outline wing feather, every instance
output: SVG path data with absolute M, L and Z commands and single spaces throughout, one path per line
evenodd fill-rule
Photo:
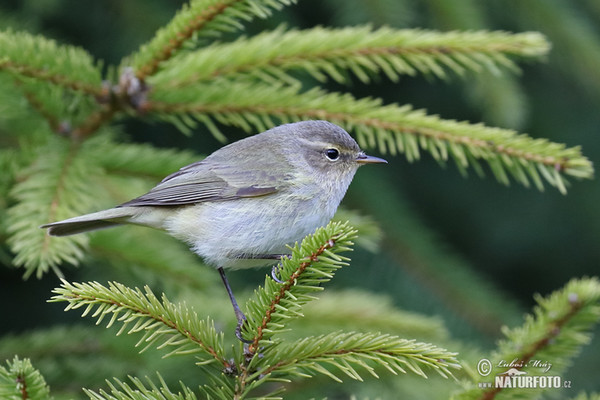
M 287 184 L 288 178 L 278 178 L 273 170 L 256 170 L 240 168 L 233 169 L 227 165 L 216 163 L 207 163 L 199 162 L 187 166 L 167 177 L 160 183 L 146 194 L 120 205 L 123 206 L 172 206 L 192 204 L 210 201 L 223 201 L 247 197 L 263 196 L 274 193 Z

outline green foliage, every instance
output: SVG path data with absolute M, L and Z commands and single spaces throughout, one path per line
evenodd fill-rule
M 149 379 L 147 379 L 148 387 L 138 378 L 131 378 L 134 387 L 115 378 L 115 383 L 106 381 L 110 389 L 110 393 L 102 389 L 97 393 L 91 390 L 84 390 L 91 400 L 116 400 L 139 399 L 174 400 L 194 400 L 198 397 L 188 388 L 184 387 L 183 392 L 173 393 L 159 375 L 160 386 L 156 385 Z
M 73 284 L 63 281 L 62 287 L 54 291 L 55 295 L 51 301 L 66 301 L 70 303 L 65 310 L 76 309 L 86 306 L 82 316 L 90 314 L 97 319 L 97 324 L 101 324 L 105 317 L 111 315 L 107 327 L 112 326 L 115 322 L 122 323 L 117 335 L 123 332 L 132 333 L 145 332 L 137 345 L 145 344 L 144 350 L 152 346 L 163 348 L 174 347 L 169 354 L 201 354 L 201 362 L 223 360 L 223 335 L 216 333 L 213 322 L 209 320 L 200 320 L 195 312 L 184 304 L 175 304 L 169 301 L 165 295 L 159 300 L 147 286 L 143 290 L 137 289 L 131 289 L 119 283 L 111 282 L 107 288 L 96 282 L 81 284 L 77 283 Z
M 543 36 L 538 33 L 511 34 L 503 32 L 441 32 L 417 30 L 397 30 L 389 28 L 380 28 L 375 30 L 367 26 L 338 29 L 316 28 L 304 31 L 279 29 L 249 38 L 241 38 L 232 43 L 217 44 L 191 52 L 172 60 L 150 80 L 154 86 L 176 88 L 221 78 L 233 79 L 252 78 L 269 82 L 285 82 L 296 83 L 287 71 L 305 71 L 321 82 L 329 78 L 341 83 L 350 83 L 349 72 L 365 83 L 370 82 L 373 77 L 383 74 L 393 81 L 398 81 L 400 75 L 432 75 L 439 78 L 448 78 L 447 70 L 461 76 L 468 71 L 479 72 L 487 70 L 499 75 L 502 69 L 519 70 L 511 57 L 534 58 L 548 53 L 549 45 Z
M 241 28 L 241 22 L 268 15 L 292 1 L 262 0 L 199 0 L 190 2 L 139 51 L 123 59 L 117 78 L 112 67 L 103 83 L 100 67 L 86 51 L 22 32 L 5 31 L 1 34 L 0 74 L 9 78 L 5 85 L 15 96 L 20 96 L 48 124 L 32 142 L 40 161 L 30 160 L 27 174 L 21 174 L 10 193 L 13 202 L 6 229 L 17 266 L 26 266 L 26 275 L 43 273 L 62 262 L 79 263 L 87 246 L 87 238 L 49 238 L 34 229 L 40 224 L 88 211 L 84 197 L 102 201 L 113 198 L 103 185 L 85 183 L 104 175 L 131 178 L 124 186 L 137 187 L 144 176 L 166 174 L 195 159 L 190 153 L 151 149 L 142 145 L 119 143 L 108 123 L 125 113 L 141 118 L 161 118 L 187 132 L 199 122 L 221 140 L 226 140 L 218 124 L 238 126 L 249 132 L 266 129 L 279 123 L 307 119 L 328 119 L 355 133 L 362 147 L 393 153 L 403 152 L 410 161 L 418 159 L 423 150 L 442 163 L 452 158 L 463 173 L 470 167 L 482 175 L 484 162 L 500 182 L 507 184 L 510 177 L 527 187 L 531 184 L 542 190 L 544 181 L 566 193 L 566 177 L 588 178 L 593 175 L 592 165 L 577 147 L 568 147 L 508 130 L 442 119 L 414 110 L 409 106 L 385 105 L 378 99 L 357 99 L 347 94 L 330 93 L 320 89 L 303 90 L 295 76 L 302 71 L 321 81 L 330 78 L 340 83 L 350 83 L 352 74 L 365 83 L 383 74 L 394 82 L 402 75 L 429 75 L 445 78 L 452 74 L 515 72 L 517 60 L 541 58 L 551 47 L 540 33 L 472 32 L 445 32 L 363 27 L 336 29 L 276 30 L 226 43 L 210 43 L 207 39 Z M 71 137 L 71 145 L 67 139 L 49 139 L 49 130 Z M 8 130 L 20 131 L 9 123 Z M 53 205 L 44 211 L 43 203 Z M 47 190 L 36 193 L 42 185 Z M 18 87 L 9 88 L 13 81 Z
M 460 82 L 466 93 L 452 91 L 452 100 L 465 98 L 489 123 L 521 129 L 530 110 L 546 100 L 527 98 L 518 63 L 546 60 L 552 43 L 551 63 L 557 52 L 568 54 L 561 72 L 597 92 L 598 41 L 594 36 L 593 19 L 572 12 L 577 6 L 598 17 L 597 5 L 573 6 L 564 2 L 507 2 L 500 15 L 525 33 L 491 31 L 501 24 L 486 21 L 488 2 L 428 0 L 424 3 L 394 0 L 320 2 L 308 14 L 315 18 L 323 6 L 335 9 L 331 21 L 359 23 L 358 27 L 295 29 L 280 28 L 234 39 L 233 33 L 252 20 L 251 32 L 261 29 L 257 21 L 290 4 L 293 0 L 192 0 L 135 52 L 124 56 L 121 51 L 137 47 L 129 30 L 110 36 L 119 27 L 140 27 L 126 20 L 101 24 L 102 42 L 110 45 L 113 63 L 106 68 L 86 50 L 27 32 L 0 31 L 0 239 L 0 262 L 23 267 L 25 276 L 41 276 L 50 269 L 61 276 L 61 263 L 98 266 L 69 273 L 92 276 L 87 284 L 64 283 L 54 297 L 134 336 L 146 351 L 136 359 L 129 338 L 80 326 L 47 328 L 33 333 L 17 332 L 0 339 L 0 359 L 12 359 L 15 353 L 32 358 L 60 398 L 77 398 L 82 384 L 91 399 L 120 399 L 271 398 L 301 398 L 311 397 L 358 398 L 389 392 L 389 397 L 445 396 L 459 384 L 445 377 L 458 366 L 457 355 L 438 346 L 460 349 L 461 371 L 454 371 L 464 388 L 458 398 L 494 398 L 474 385 L 483 379 L 470 369 L 485 345 L 469 338 L 459 343 L 451 320 L 478 332 L 482 343 L 497 333 L 498 325 L 512 321 L 521 309 L 484 276 L 494 274 L 483 265 L 472 269 L 462 257 L 446 249 L 396 191 L 402 190 L 382 175 L 371 175 L 368 184 L 355 183 L 355 199 L 362 198 L 361 212 L 339 211 L 337 221 L 350 220 L 359 236 L 347 225 L 333 223 L 295 247 L 293 258 L 282 260 L 279 284 L 267 276 L 263 286 L 248 295 L 245 335 L 253 344 L 228 346 L 234 324 L 216 275 L 185 248 L 157 232 L 126 228 L 67 238 L 51 238 L 38 228 L 41 224 L 118 204 L 146 191 L 166 175 L 201 158 L 192 152 L 126 142 L 123 120 L 162 120 L 186 133 L 204 130 L 223 142 L 234 135 L 229 127 L 240 127 L 250 135 L 287 121 L 324 118 L 343 126 L 357 138 L 363 148 L 404 155 L 411 162 L 428 153 L 443 166 L 451 158 L 460 171 L 491 172 L 500 183 L 516 182 L 541 189 L 548 184 L 565 194 L 569 179 L 592 178 L 593 168 L 578 146 L 558 144 L 550 126 L 558 120 L 548 111 L 541 125 L 526 128 L 553 140 L 537 139 L 516 131 L 445 119 L 388 99 L 364 97 L 364 84 L 383 84 L 404 95 L 415 76 Z M 563 372 L 590 337 L 590 328 L 598 319 L 598 284 L 596 278 L 576 281 L 540 303 L 521 328 L 508 329 L 493 358 L 534 357 L 552 359 L 555 371 Z M 20 377 L 25 377 L 28 398 L 48 398 L 48 387 L 27 360 L 15 359 L 0 369 L 0 398 L 24 398 Z M 353 242 L 374 253 L 349 275 L 387 296 L 349 289 L 323 292 L 323 286 L 349 260 L 338 253 Z M 0 5 L 0 20 L 10 26 L 43 27 L 41 13 L 55 23 L 67 9 L 61 1 L 22 0 L 22 20 L 12 19 Z M 168 17 L 157 4 L 135 0 L 119 3 L 117 14 L 139 17 L 142 6 Z M 175 145 L 161 124 L 135 138 Z M 9 287 L 10 308 L 21 309 L 35 293 L 25 289 L 19 298 Z M 372 375 L 381 377 L 375 392 L 353 384 Z M 536 397 L 540 392 L 502 391 L 497 397 Z M 397 28 L 427 25 L 424 14 L 444 30 Z M 136 290 L 115 281 L 139 282 L 149 286 Z M 159 364 L 155 353 L 179 354 Z M 107 389 L 98 388 L 99 380 L 112 376 Z M 14 321 L 3 316 L 3 326 L 13 331 Z M 421 378 L 425 371 L 437 371 L 424 384 Z M 344 84 L 359 95 L 341 93 Z M 570 101 L 563 101 L 560 109 L 569 112 Z M 115 283 L 100 286 L 98 276 Z M 599 397 L 582 393 L 577 400 Z M 51 32 L 53 37 L 65 38 L 64 32 Z M 155 296 L 159 289 L 170 295 Z M 571 136 L 577 144 L 583 136 Z
M 18 202 L 8 210 L 7 220 L 8 232 L 11 236 L 8 242 L 17 256 L 14 261 L 15 265 L 26 267 L 26 277 L 35 272 L 39 276 L 51 269 L 60 274 L 57 266 L 65 261 L 76 265 L 84 254 L 83 249 L 87 247 L 88 237 L 77 236 L 61 241 L 51 240 L 49 236 L 39 229 L 40 225 L 56 220 L 68 218 L 72 212 L 83 213 L 87 211 L 89 206 L 95 204 L 94 181 L 103 172 L 93 163 L 89 163 L 89 150 L 94 147 L 95 140 L 91 140 L 81 145 L 61 138 L 50 136 L 45 146 L 40 147 L 37 157 L 29 167 L 19 174 L 20 181 L 11 189 L 11 196 Z
M 324 374 L 337 381 L 343 382 L 336 374 L 324 366 L 331 366 L 353 379 L 363 381 L 361 376 L 353 366 L 360 366 L 376 378 L 379 377 L 369 362 L 385 367 L 389 371 L 395 374 L 404 373 L 409 370 L 413 373 L 427 377 L 420 366 L 426 366 L 432 368 L 444 377 L 453 376 L 448 368 L 459 368 L 454 359 L 455 354 L 431 345 L 384 334 L 364 333 L 342 333 L 337 332 L 326 335 L 307 337 L 290 344 L 285 344 L 278 342 L 268 347 L 260 358 L 253 358 L 257 362 L 249 364 L 249 368 L 256 367 L 260 368 L 254 375 L 276 373 L 286 376 L 311 376 L 317 373 Z M 279 360 L 276 364 L 272 364 L 271 360 Z
M 148 75 L 152 75 L 159 67 L 159 63 L 172 57 L 174 52 L 187 42 L 193 42 L 200 38 L 218 36 L 220 32 L 225 32 L 244 28 L 240 21 L 249 21 L 256 17 L 266 18 L 270 15 L 273 9 L 279 9 L 294 2 L 291 0 L 193 0 L 179 11 L 168 25 L 158 31 L 155 37 L 147 44 L 142 47 L 139 52 L 131 56 L 124 64 L 128 67 L 133 67 L 139 77 L 143 78 Z
M 40 372 L 33 367 L 29 359 L 21 359 L 15 355 L 14 360 L 6 362 L 8 367 L 0 366 L 0 398 L 8 400 L 21 400 L 25 399 L 38 400 L 45 400 L 49 399 L 49 388 L 46 383 Z
M 0 48 L 2 48 L 2 57 L 0 61 L 0 71 L 5 71 L 20 79 L 25 79 L 29 78 L 34 81 L 43 82 L 69 88 L 74 91 L 95 92 L 101 83 L 101 75 L 91 56 L 85 50 L 71 46 L 61 45 L 42 36 L 34 36 L 24 32 L 13 32 L 9 30 L 0 32 Z
M 244 330 L 242 334 L 247 339 L 252 337 L 254 341 L 253 346 L 257 349 L 263 340 L 268 341 L 274 335 L 285 331 L 285 322 L 290 318 L 290 314 L 300 316 L 300 307 L 315 298 L 313 294 L 323 290 L 322 284 L 328 282 L 333 276 L 336 270 L 347 265 L 348 258 L 336 254 L 349 250 L 356 233 L 348 224 L 330 223 L 326 228 L 318 230 L 314 235 L 305 238 L 300 245 L 296 244 L 290 257 L 283 257 L 278 266 L 279 283 L 267 276 L 264 285 L 256 290 L 254 298 L 247 303 L 248 312 L 245 317 L 249 320 L 248 327 L 255 326 L 256 330 Z
M 155 95 L 160 95 L 163 101 L 159 103 L 151 103 L 150 108 L 163 114 L 165 119 L 175 122 L 173 114 L 183 114 L 214 127 L 211 118 L 220 123 L 238 126 L 248 131 L 264 129 L 276 125 L 278 121 L 288 122 L 306 119 L 327 119 L 357 133 L 359 144 L 365 148 L 378 147 L 381 152 L 403 152 L 410 161 L 419 159 L 421 150 L 427 151 L 437 160 L 443 162 L 451 158 L 463 174 L 471 166 L 481 176 L 484 172 L 479 160 L 487 162 L 494 176 L 502 183 L 509 184 L 509 176 L 527 187 L 532 183 L 539 189 L 543 189 L 543 180 L 566 194 L 565 174 L 578 178 L 590 177 L 594 172 L 589 160 L 581 155 L 581 150 L 577 147 L 568 148 L 564 145 L 530 137 L 510 130 L 441 119 L 436 116 L 428 116 L 421 110 L 413 110 L 410 106 L 384 105 L 377 99 L 355 99 L 347 94 L 326 93 L 316 88 L 302 93 L 299 88 L 243 82 L 222 82 L 219 86 L 209 85 L 190 86 L 176 91 L 161 91 L 157 88 Z M 195 128 L 195 123 L 188 119 L 181 119 L 178 125 L 190 125 Z
M 345 265 L 347 260 L 337 253 L 350 250 L 355 232 L 348 224 L 331 223 L 307 237 L 295 247 L 291 257 L 282 259 L 279 265 L 279 273 L 283 282 L 279 283 L 267 276 L 264 289 L 259 288 L 247 304 L 247 320 L 242 334 L 252 343 L 248 346 L 238 346 L 232 361 L 225 356 L 224 335 L 217 332 L 211 320 L 200 320 L 196 312 L 183 303 L 176 304 L 169 301 L 164 294 L 160 300 L 147 286 L 143 291 L 115 283 L 104 286 L 96 282 L 72 284 L 66 281 L 54 292 L 53 302 L 68 302 L 66 310 L 83 308 L 83 316 L 90 315 L 97 319 L 97 324 L 110 317 L 107 327 L 117 324 L 122 325 L 117 333 L 144 333 L 137 345 L 144 345 L 143 351 L 152 346 L 162 349 L 170 349 L 167 355 L 194 354 L 197 358 L 197 362 L 221 383 L 204 389 L 223 395 L 247 396 L 265 382 L 286 382 L 293 378 L 301 378 L 321 374 L 341 382 L 332 368 L 353 379 L 363 381 L 357 369 L 363 369 L 373 376 L 378 377 L 375 367 L 382 367 L 395 374 L 409 371 L 425 377 L 424 367 L 435 371 L 445 377 L 451 376 L 450 368 L 458 368 L 456 354 L 432 345 L 381 333 L 337 332 L 290 341 L 279 338 L 286 322 L 300 317 L 303 304 L 317 298 L 310 294 L 324 289 L 319 285 L 332 278 L 336 270 Z M 182 398 L 170 392 L 162 380 L 160 389 L 150 382 L 150 388 L 146 389 L 138 378 L 132 378 L 134 385 L 148 398 L 155 398 L 161 393 L 168 398 Z M 135 398 L 135 391 L 128 385 L 116 380 L 117 386 L 109 383 L 112 394 L 119 399 Z M 103 390 L 98 394 L 88 391 L 92 398 L 110 398 Z M 192 390 L 183 386 L 185 398 L 194 397 Z
M 59 132 L 67 130 L 71 124 L 81 123 L 87 114 L 96 106 L 90 95 L 100 95 L 102 79 L 99 67 L 85 50 L 71 46 L 60 45 L 53 41 L 40 36 L 34 36 L 24 32 L 15 33 L 9 30 L 0 33 L 0 73 L 6 73 L 14 79 L 14 84 L 0 86 L 14 96 L 26 98 L 28 103 L 46 120 L 52 129 Z
M 570 364 L 572 360 L 591 339 L 590 331 L 600 319 L 600 281 L 596 278 L 572 279 L 563 289 L 552 293 L 549 297 L 536 296 L 537 305 L 532 314 L 525 316 L 525 322 L 522 326 L 511 329 L 507 327 L 502 328 L 505 339 L 499 342 L 497 350 L 489 357 L 496 363 L 501 360 L 515 361 L 521 365 L 516 368 L 536 376 L 545 371 L 535 364 L 535 360 L 551 364 L 549 374 L 554 376 L 562 374 Z M 502 391 L 503 398 L 532 398 L 541 393 L 544 389 L 520 388 L 512 388 Z M 457 399 L 479 399 L 488 398 L 501 390 L 495 389 L 470 389 L 456 396 Z M 495 364 L 487 378 L 473 372 L 472 377 L 475 382 L 484 382 L 494 378 L 496 374 L 506 372 L 507 368 L 502 368 Z M 473 382 L 468 386 L 474 386 Z

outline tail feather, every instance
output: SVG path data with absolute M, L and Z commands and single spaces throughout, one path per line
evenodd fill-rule
M 102 211 L 72 218 L 65 220 L 43 225 L 39 228 L 48 228 L 48 233 L 53 236 L 66 236 L 94 230 L 106 228 L 122 224 L 128 222 L 129 218 L 133 216 L 132 209 L 128 207 L 118 208 L 119 207 Z

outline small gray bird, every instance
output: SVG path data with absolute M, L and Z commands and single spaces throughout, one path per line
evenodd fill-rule
M 282 125 L 223 147 L 201 161 L 191 164 L 168 176 L 149 192 L 114 208 L 44 225 L 52 236 L 64 236 L 124 224 L 135 224 L 164 230 L 173 236 L 189 244 L 194 252 L 218 269 L 230 297 L 238 322 L 237 336 L 241 339 L 240 330 L 245 318 L 236 302 L 224 272 L 224 268 L 240 268 L 272 264 L 281 256 L 289 253 L 288 245 L 298 241 L 329 221 L 333 216 L 359 166 L 368 163 L 387 163 L 383 159 L 366 155 L 351 136 L 340 127 L 326 121 L 305 121 Z

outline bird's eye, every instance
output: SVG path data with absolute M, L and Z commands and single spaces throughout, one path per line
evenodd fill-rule
M 332 161 L 334 161 L 338 159 L 340 154 L 338 150 L 334 148 L 330 148 L 325 151 L 325 154 L 328 159 Z

